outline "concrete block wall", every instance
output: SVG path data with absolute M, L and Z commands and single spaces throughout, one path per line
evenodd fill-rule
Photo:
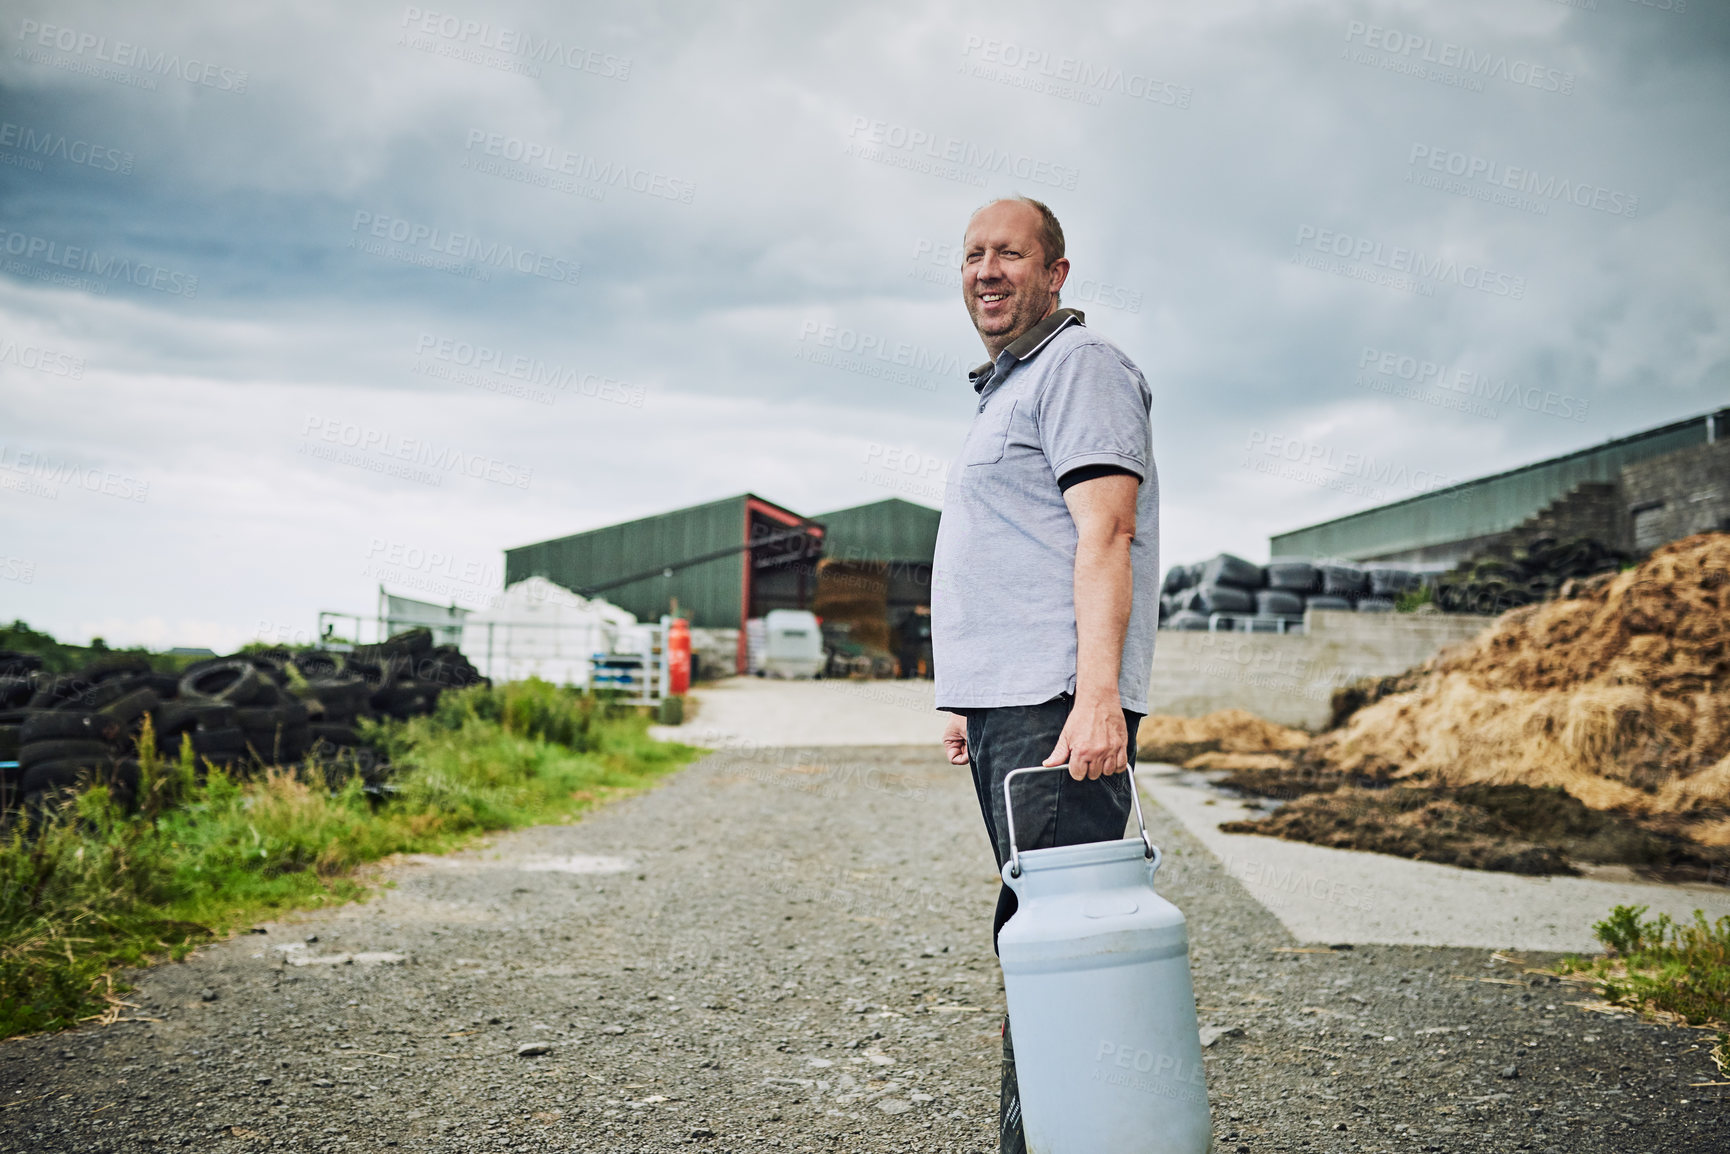
M 1624 467 L 1620 476 L 1622 495 L 1628 517 L 1627 540 L 1636 551 L 1643 552 L 1663 543 L 1701 532 L 1730 529 L 1730 440 L 1722 439 Z
M 1227 708 L 1241 708 L 1281 724 L 1317 729 L 1328 723 L 1332 691 L 1361 677 L 1394 675 L 1424 662 L 1446 647 L 1475 638 L 1495 619 L 1473 615 L 1373 613 L 1310 610 L 1306 615 L 1306 633 L 1290 635 L 1159 631 L 1153 663 L 1149 705 L 1153 713 L 1192 717 Z

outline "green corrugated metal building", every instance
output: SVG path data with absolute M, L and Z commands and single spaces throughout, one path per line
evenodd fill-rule
M 1571 453 L 1271 537 L 1271 556 L 1329 557 L 1431 566 L 1448 566 L 1467 556 L 1486 539 L 1517 528 L 1582 485 L 1616 482 L 1625 466 L 1725 437 L 1730 431 L 1730 409 L 1667 424 Z
M 809 600 L 810 568 L 821 551 L 823 529 L 818 523 L 749 493 L 504 551 L 506 585 L 537 575 L 579 593 L 600 596 L 647 621 L 669 612 L 676 598 L 678 612 L 700 628 L 738 628 L 745 617 L 760 616 L 770 608 L 801 607 Z
M 581 594 L 599 596 L 648 621 L 674 610 L 698 628 L 742 629 L 745 621 L 775 608 L 810 608 L 816 588 L 818 564 L 823 559 L 881 563 L 888 568 L 890 609 L 903 614 L 927 605 L 939 511 L 894 498 L 810 518 L 749 493 L 504 551 L 506 584 L 537 575 Z
M 832 560 L 855 561 L 901 562 L 929 567 L 933 559 L 940 511 L 898 498 L 884 500 L 818 515 L 815 519 L 825 526 L 824 558 Z

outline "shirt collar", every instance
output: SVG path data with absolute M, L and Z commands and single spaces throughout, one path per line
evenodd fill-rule
M 976 391 L 981 391 L 991 378 L 997 366 L 1002 365 L 1005 371 L 1010 367 L 1004 358 L 1012 356 L 1017 363 L 1028 361 L 1045 347 L 1053 337 L 1071 324 L 1085 325 L 1084 312 L 1073 308 L 1063 308 L 1056 310 L 1004 348 L 995 361 L 988 361 L 970 372 L 969 379 Z

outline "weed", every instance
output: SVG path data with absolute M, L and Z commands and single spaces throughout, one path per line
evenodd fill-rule
M 1643 920 L 1646 906 L 1616 906 L 1607 918 L 1595 924 L 1594 933 L 1610 952 L 1608 956 L 1590 961 L 1571 957 L 1563 962 L 1563 972 L 1588 974 L 1597 980 L 1605 1000 L 1635 1009 L 1673 1014 L 1692 1025 L 1723 1025 L 1730 1022 L 1730 915 L 1709 923 L 1702 911 L 1695 911 L 1693 922 L 1679 922 L 1664 913 L 1649 921 Z

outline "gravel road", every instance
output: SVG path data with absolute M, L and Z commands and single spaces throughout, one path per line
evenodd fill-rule
M 519 831 L 462 854 L 394 863 L 379 871 L 387 886 L 371 902 L 278 922 L 138 975 L 128 1021 L 0 1045 L 0 1151 L 128 1151 L 210 1147 L 332 1151 L 702 1151 L 993 1152 L 1001 992 L 988 932 L 997 883 L 968 780 L 923 747 L 721 751 L 638 797 L 611 805 L 574 824 Z M 1476 949 L 1299 946 L 1177 822 L 1155 808 L 1149 816 L 1167 856 L 1160 888 L 1189 914 L 1201 1021 L 1220 1035 L 1205 1052 L 1219 1150 L 1687 1152 L 1730 1146 L 1730 1101 L 1706 1055 L 1711 1036 L 1579 1009 L 1580 994 Z

